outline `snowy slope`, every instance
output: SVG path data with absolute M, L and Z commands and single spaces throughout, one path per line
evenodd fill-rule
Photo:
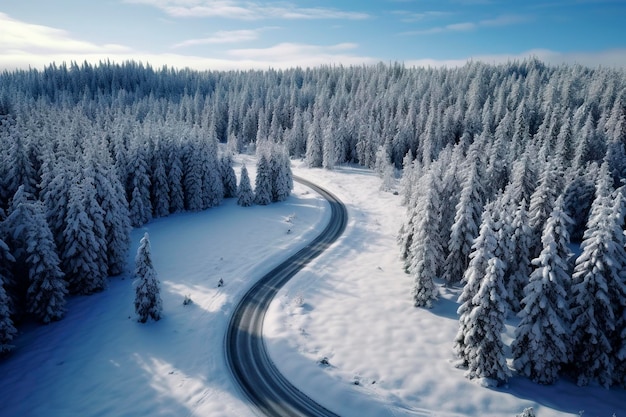
M 164 320 L 137 324 L 132 303 L 134 294 L 130 276 L 112 278 L 105 293 L 70 299 L 67 318 L 51 325 L 22 328 L 14 354 L 0 363 L 0 417 L 133 416 L 254 416 L 231 381 L 223 358 L 222 345 L 226 322 L 236 300 L 254 280 L 317 234 L 328 218 L 325 201 L 298 184 L 287 202 L 263 207 L 240 208 L 230 199 L 222 206 L 200 213 L 183 213 L 154 221 L 135 231 L 127 270 L 132 271 L 134 254 L 144 231 L 149 231 L 155 266 L 162 284 Z M 312 397 L 344 416 L 512 416 L 531 405 L 540 417 L 579 415 L 605 417 L 625 415 L 626 399 L 623 389 L 579 388 L 565 380 L 552 387 L 540 387 L 522 378 L 512 378 L 508 387 L 498 390 L 487 389 L 465 379 L 462 371 L 454 368 L 451 346 L 456 330 L 456 293 L 445 293 L 432 311 L 413 308 L 409 294 L 411 281 L 403 272 L 395 240 L 404 212 L 397 196 L 378 191 L 380 180 L 366 169 L 344 167 L 331 171 L 295 168 L 294 172 L 327 187 L 349 205 L 350 223 L 346 233 L 332 250 L 321 256 L 283 290 L 268 313 L 266 329 L 268 348 L 282 371 Z M 216 288 L 218 278 L 224 278 L 225 287 Z M 183 306 L 185 295 L 194 303 Z M 329 366 L 317 363 L 327 356 Z

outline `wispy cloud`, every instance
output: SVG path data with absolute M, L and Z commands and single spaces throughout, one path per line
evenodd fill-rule
M 95 64 L 106 61 L 121 62 L 132 60 L 150 64 L 157 67 L 164 66 L 201 70 L 266 69 L 270 68 L 283 69 L 299 66 L 304 68 L 331 64 L 352 65 L 373 64 L 380 61 L 375 58 L 357 54 L 358 45 L 353 43 L 340 43 L 329 45 L 283 43 L 267 48 L 233 49 L 220 56 L 207 57 L 172 53 L 151 53 L 130 48 L 126 46 L 109 44 L 99 45 L 77 39 L 65 30 L 18 21 L 0 12 L 0 70 L 41 68 L 52 63 L 89 62 Z M 236 31 L 216 32 L 212 37 L 201 40 L 189 40 L 188 44 L 206 43 L 207 39 L 212 42 L 241 40 L 258 35 L 258 31 L 272 28 L 267 27 L 250 31 Z
M 279 19 L 288 19 L 292 20 L 303 19 L 344 19 L 355 20 L 366 19 L 371 16 L 364 12 L 348 11 L 332 8 L 303 8 L 289 2 L 275 2 L 265 3 L 235 0 L 124 0 L 129 3 L 144 4 L 159 8 L 172 17 L 218 17 L 242 20 Z
M 268 29 L 273 29 L 268 27 L 269 28 L 253 29 L 247 29 L 227 31 L 218 31 L 210 36 L 203 38 L 191 39 L 180 42 L 172 46 L 173 49 L 210 44 L 222 44 L 237 43 L 255 40 L 259 38 L 261 32 Z
M 525 22 L 531 19 L 529 16 L 521 15 L 502 15 L 494 18 L 481 20 L 476 22 L 464 22 L 454 23 L 442 26 L 438 26 L 422 29 L 402 32 L 401 35 L 423 35 L 453 32 L 459 32 L 475 30 L 484 27 L 489 27 L 508 26 Z
M 391 13 L 400 17 L 400 21 L 408 23 L 417 22 L 441 17 L 445 16 L 450 15 L 450 12 L 438 11 L 432 11 L 414 12 L 406 10 L 396 10 L 391 12 Z
M 87 53 L 104 53 L 108 52 L 117 53 L 128 51 L 130 49 L 122 45 L 114 44 L 97 45 L 89 42 L 74 39 L 68 32 L 55 28 L 27 23 L 14 19 L 5 14 L 0 12 L 0 54 L 9 52 L 16 53 L 30 52 L 45 53 L 62 53 L 66 52 Z

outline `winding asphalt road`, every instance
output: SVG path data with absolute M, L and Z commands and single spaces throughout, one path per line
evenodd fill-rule
M 227 364 L 235 380 L 256 409 L 269 416 L 337 416 L 317 403 L 293 386 L 277 369 L 268 354 L 262 336 L 263 322 L 269 305 L 281 287 L 298 272 L 330 246 L 344 232 L 347 222 L 347 211 L 345 206 L 336 196 L 324 189 L 302 178 L 294 177 L 294 180 L 311 188 L 321 195 L 330 203 L 331 217 L 328 225 L 314 240 L 264 276 L 246 293 L 236 307 L 230 320 L 225 339 L 225 349 Z

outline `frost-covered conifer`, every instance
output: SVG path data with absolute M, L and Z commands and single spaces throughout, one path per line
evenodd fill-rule
M 622 275 L 626 265 L 626 254 L 624 248 L 624 236 L 622 227 L 624 220 L 621 206 L 623 197 L 620 193 L 615 206 L 611 201 L 611 179 L 607 163 L 603 163 L 596 185 L 596 196 L 594 200 L 581 247 L 582 252 L 576 260 L 573 278 L 571 312 L 573 317 L 572 332 L 573 358 L 572 362 L 579 386 L 595 381 L 608 388 L 615 378 L 614 372 L 618 346 L 614 346 L 615 340 L 620 340 L 622 329 L 618 329 L 618 323 L 624 311 L 624 303 L 626 299 L 626 284 Z
M 323 163 L 323 139 L 320 121 L 315 117 L 309 125 L 307 130 L 306 153 L 305 157 L 307 166 L 312 168 L 317 167 L 322 167 Z
M 240 180 L 237 193 L 238 195 L 238 199 L 237 204 L 244 207 L 248 207 L 254 204 L 254 192 L 252 189 L 247 169 L 244 163 L 241 169 Z
M 412 291 L 413 300 L 416 307 L 432 307 L 432 302 L 437 299 L 438 293 L 433 280 L 438 276 L 443 264 L 443 250 L 441 242 L 439 228 L 441 217 L 441 204 L 437 174 L 431 169 L 423 184 L 425 188 L 422 199 L 418 203 L 413 221 L 414 225 L 414 232 L 409 254 L 409 272 L 413 277 L 414 283 Z
M 222 156 L 220 163 L 221 168 L 221 172 L 224 194 L 224 198 L 232 198 L 237 196 L 237 180 L 235 172 L 232 165 L 233 162 L 230 153 Z
M 102 240 L 100 235 L 95 229 L 94 221 L 86 211 L 83 183 L 73 185 L 70 191 L 70 195 L 66 219 L 66 227 L 63 233 L 64 243 L 61 258 L 62 268 L 68 282 L 68 288 L 71 293 L 88 294 L 103 290 L 106 285 L 106 268 L 102 268 L 102 261 L 107 261 L 101 258 L 102 250 Z
M 206 138 L 199 139 L 200 143 L 201 162 L 202 170 L 202 209 L 218 206 L 222 201 L 224 194 L 221 167 L 217 151 L 217 139 L 214 122 L 209 125 L 209 136 Z
M 283 152 L 276 144 L 270 148 L 269 162 L 270 164 L 272 183 L 272 201 L 276 202 L 285 200 L 290 195 L 292 187 L 292 179 L 290 162 L 285 152 Z
M 182 146 L 176 143 L 170 143 L 168 147 L 169 148 L 168 161 L 169 170 L 168 171 L 168 182 L 170 193 L 170 213 L 182 212 L 185 208 L 185 196 L 183 186 L 183 168 L 181 158 L 181 152 Z
M 464 171 L 465 177 L 462 187 L 460 198 L 456 208 L 456 213 L 449 240 L 448 245 L 449 254 L 446 260 L 444 270 L 444 279 L 449 283 L 453 283 L 460 282 L 469 263 L 469 256 L 472 248 L 472 244 L 478 233 L 478 228 L 483 207 L 484 196 L 479 169 L 476 159 L 469 162 L 468 168 Z
M 200 148 L 192 139 L 188 139 L 187 143 L 184 144 L 185 148 L 184 153 L 184 170 L 183 183 L 185 199 L 185 208 L 190 211 L 200 211 L 203 207 L 202 191 L 203 177 L 203 169 L 202 162 L 200 158 Z
M 138 227 L 148 222 L 152 217 L 152 203 L 150 197 L 150 192 L 151 186 L 150 175 L 146 152 L 140 144 L 135 144 L 131 152 L 130 166 L 133 166 L 130 176 L 130 193 L 129 210 L 131 223 L 134 227 Z
M 14 347 L 11 343 L 17 332 L 11 317 L 12 313 L 12 307 L 13 303 L 6 291 L 4 286 L 5 284 L 6 274 L 8 271 L 9 263 L 12 264 L 15 260 L 11 254 L 7 245 L 1 238 L 0 240 L 0 356 L 1 356 L 11 351 Z
M 534 257 L 538 256 L 541 250 L 541 235 L 546 221 L 549 217 L 553 209 L 556 200 L 561 190 L 561 173 L 552 163 L 548 163 L 541 176 L 539 184 L 531 196 L 528 210 L 529 222 L 533 235 L 532 243 L 530 249 L 530 254 Z
M 515 339 L 512 345 L 515 369 L 521 374 L 530 378 L 535 382 L 543 384 L 552 384 L 557 380 L 562 366 L 570 358 L 569 341 L 571 318 L 569 307 L 570 270 L 568 260 L 571 256 L 568 228 L 571 220 L 563 209 L 563 197 L 559 197 L 543 231 L 542 238 L 543 249 L 539 257 L 533 260 L 534 269 L 524 290 L 523 309 L 519 314 L 521 320 L 515 332 Z
M 272 174 L 270 165 L 265 155 L 263 155 L 258 159 L 257 166 L 257 170 L 255 184 L 255 203 L 261 205 L 266 205 L 272 203 Z
M 9 297 L 4 288 L 2 277 L 0 275 L 0 357 L 10 352 L 14 347 L 11 343 L 17 333 L 16 329 L 11 318 L 11 313 L 9 308 L 10 302 Z M 0 241 L 3 245 L 4 242 Z
M 28 313 L 33 314 L 36 319 L 44 323 L 59 319 L 65 314 L 65 298 L 67 291 L 53 237 L 45 218 L 43 202 L 28 199 L 24 191 L 24 187 L 20 186 L 13 200 L 11 213 L 6 220 L 8 226 L 12 232 L 10 243 L 13 248 L 16 264 L 25 272 L 27 280 L 25 284 L 25 306 Z
M 464 335 L 466 346 L 465 354 L 468 361 L 467 365 L 468 369 L 467 375 L 470 379 L 477 378 L 485 378 L 490 385 L 494 383 L 498 386 L 506 382 L 511 373 L 507 365 L 503 342 L 501 337 L 507 312 L 506 301 L 506 291 L 503 282 L 505 264 L 497 257 L 492 257 L 488 261 L 484 276 L 481 280 L 479 288 L 472 301 L 473 306 L 467 318 Z
M 163 150 L 161 147 L 157 147 L 154 151 L 156 154 L 153 159 L 151 187 L 151 198 L 154 218 L 163 217 L 170 214 L 170 192 L 167 171 L 165 161 L 165 155 L 162 155 Z
M 150 318 L 157 321 L 161 318 L 162 308 L 162 301 L 160 295 L 160 283 L 153 265 L 149 237 L 146 232 L 140 242 L 135 259 L 135 299 L 134 303 L 135 309 L 139 322 L 144 323 Z
M 524 288 L 528 282 L 531 272 L 530 248 L 532 236 L 532 232 L 528 224 L 527 203 L 523 198 L 515 210 L 509 228 L 511 232 L 508 236 L 504 237 L 511 247 L 510 256 L 507 262 L 507 268 L 505 277 L 509 306 L 512 312 L 516 313 L 520 311 L 521 307 L 521 301 L 524 296 Z
M 489 260 L 493 258 L 497 247 L 497 235 L 489 204 L 483 213 L 479 234 L 472 246 L 472 250 L 468 267 L 464 273 L 462 281 L 464 285 L 463 291 L 458 300 L 460 305 L 456 312 L 459 314 L 459 329 L 456 336 L 454 344 L 454 350 L 461 361 L 460 366 L 468 366 L 470 358 L 469 345 L 472 342 L 465 336 L 470 332 L 473 325 L 471 316 L 472 312 L 476 305 L 476 301 L 475 297 L 478 292 L 483 278 L 486 274 L 487 265 Z

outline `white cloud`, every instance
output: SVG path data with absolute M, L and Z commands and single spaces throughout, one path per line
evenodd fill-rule
M 70 52 L 79 53 L 119 53 L 128 52 L 129 48 L 121 45 L 113 44 L 97 45 L 89 42 L 73 39 L 70 34 L 62 30 L 45 26 L 26 23 L 13 19 L 4 13 L 0 13 L 0 56 L 8 52 L 19 54 L 28 52 L 41 54 Z
M 183 41 L 172 46 L 174 48 L 180 48 L 199 45 L 210 44 L 218 44 L 237 43 L 259 39 L 259 34 L 262 29 L 241 29 L 243 30 L 223 31 L 217 31 L 211 36 L 205 38 L 191 39 Z
M 373 64 L 380 61 L 372 57 L 362 56 L 347 53 L 355 49 L 359 46 L 352 43 L 341 43 L 327 46 L 307 44 L 289 43 L 281 43 L 271 47 L 263 48 L 233 49 L 227 54 L 241 62 L 253 62 L 262 63 L 261 67 L 287 68 L 296 66 L 305 67 L 333 64 L 352 65 Z
M 330 8 L 302 8 L 287 2 L 275 2 L 265 3 L 235 0 L 126 0 L 126 2 L 149 5 L 160 9 L 169 15 L 175 17 L 218 17 L 245 20 L 256 20 L 272 18 L 283 19 L 346 19 L 353 20 L 370 18 L 368 14 L 363 12 L 347 11 Z
M 425 29 L 404 32 L 400 35 L 425 35 L 443 33 L 475 30 L 481 27 L 489 27 L 508 26 L 521 23 L 529 20 L 529 17 L 520 15 L 503 15 L 490 19 L 486 19 L 476 22 L 463 22 L 450 24 L 443 26 L 437 26 Z
M 357 65 L 379 62 L 375 58 L 350 54 L 358 45 L 351 43 L 339 43 L 327 46 L 283 43 L 269 48 L 247 49 L 236 49 L 229 51 L 225 57 L 205 57 L 167 53 L 146 53 L 119 45 L 99 45 L 73 38 L 68 32 L 59 29 L 21 22 L 0 12 L 0 70 L 8 70 L 34 68 L 42 68 L 52 63 L 89 62 L 95 64 L 106 61 L 121 63 L 130 60 L 139 61 L 157 67 L 166 66 L 180 68 L 188 67 L 199 70 L 267 69 L 272 68 L 309 67 L 332 64 Z M 211 38 L 186 41 L 183 46 L 205 43 L 221 43 L 251 39 L 256 36 L 255 30 L 247 31 L 238 31 L 218 32 Z

